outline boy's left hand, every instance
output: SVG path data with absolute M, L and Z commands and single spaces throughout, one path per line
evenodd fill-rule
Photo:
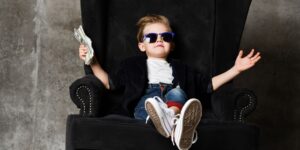
M 240 72 L 244 71 L 254 66 L 256 62 L 257 62 L 261 59 L 260 52 L 257 52 L 254 56 L 254 51 L 256 50 L 252 49 L 250 53 L 247 56 L 243 57 L 242 58 L 243 54 L 243 50 L 240 50 L 240 51 L 236 59 L 235 64 L 234 66 L 237 71 Z

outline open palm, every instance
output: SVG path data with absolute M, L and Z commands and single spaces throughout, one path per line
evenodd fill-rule
M 261 58 L 260 54 L 258 51 L 254 56 L 254 51 L 256 50 L 252 49 L 250 53 L 247 56 L 243 57 L 242 58 L 243 54 L 243 50 L 240 50 L 240 51 L 236 59 L 235 64 L 235 68 L 240 72 L 244 71 L 254 66 L 256 62 L 258 62 Z

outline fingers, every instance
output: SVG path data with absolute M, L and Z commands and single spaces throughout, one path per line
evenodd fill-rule
M 86 54 L 87 53 L 80 53 L 79 56 L 80 59 L 85 60 Z
M 79 49 L 79 55 L 86 55 L 88 53 L 87 49 Z
M 82 44 L 80 44 L 79 49 L 86 49 L 87 51 L 88 47 L 86 45 Z
M 254 59 L 252 61 L 254 64 L 260 60 L 261 58 L 261 56 L 259 56 Z
M 257 52 L 254 56 L 249 59 L 254 60 L 259 57 L 260 57 L 260 52 Z
M 255 50 L 256 49 L 252 49 L 248 55 L 246 57 L 250 59 L 252 61 L 257 60 L 257 58 L 261 57 L 260 54 L 260 52 L 257 52 L 254 56 Z
M 81 51 L 80 50 L 79 55 L 86 55 L 87 53 L 87 51 Z
M 86 55 L 88 51 L 88 49 L 84 44 L 80 44 L 79 49 L 79 57 L 81 60 L 85 60 Z
M 254 49 L 250 50 L 252 51 L 245 57 L 251 58 L 252 57 L 254 53 Z
M 238 58 L 242 58 L 243 54 L 243 50 L 240 50 L 238 56 Z
M 261 59 L 260 52 L 258 52 L 255 54 L 256 55 L 250 58 L 250 63 L 253 65 L 259 61 Z
M 81 44 L 79 48 L 79 53 L 82 54 L 80 53 L 85 53 L 85 55 L 88 51 L 88 48 L 82 44 Z
M 79 53 L 79 58 L 82 60 L 84 60 L 86 56 L 86 53 L 82 52 L 83 53 Z
M 89 48 L 82 48 L 82 51 L 86 53 L 87 53 L 88 49 Z

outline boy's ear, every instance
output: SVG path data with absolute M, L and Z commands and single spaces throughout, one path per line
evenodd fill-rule
M 146 48 L 145 49 L 145 44 L 141 42 L 140 43 L 139 41 L 138 46 L 140 50 L 140 51 L 145 52 Z

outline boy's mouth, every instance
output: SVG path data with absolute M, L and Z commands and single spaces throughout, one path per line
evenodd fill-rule
M 162 47 L 163 49 L 164 45 L 163 44 L 159 44 L 154 47 Z

